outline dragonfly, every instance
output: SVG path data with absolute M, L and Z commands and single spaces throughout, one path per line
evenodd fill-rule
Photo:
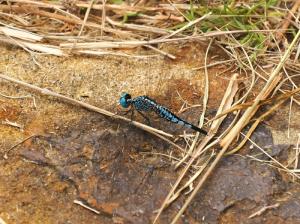
M 162 118 L 173 123 L 175 123 L 188 128 L 196 131 L 202 134 L 207 135 L 206 131 L 180 118 L 169 110 L 169 109 L 159 104 L 154 100 L 147 96 L 140 96 L 133 98 L 132 98 L 130 94 L 125 92 L 126 93 L 122 93 L 119 102 L 122 107 L 125 108 L 131 107 L 132 113 L 134 108 L 137 111 L 150 123 L 149 120 L 142 112 L 148 112 L 153 111 L 157 114 Z

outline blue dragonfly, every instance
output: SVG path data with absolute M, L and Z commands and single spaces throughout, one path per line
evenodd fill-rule
M 201 129 L 190 123 L 180 118 L 170 111 L 170 110 L 163 106 L 157 103 L 152 99 L 147 96 L 139 96 L 135 98 L 132 98 L 130 94 L 126 93 L 122 93 L 120 98 L 119 101 L 120 105 L 124 108 L 127 108 L 131 106 L 132 113 L 134 108 L 137 111 L 150 123 L 149 120 L 142 112 L 148 112 L 153 111 L 161 117 L 173 123 L 175 123 L 194 130 L 201 133 L 207 136 L 207 132 L 205 130 Z

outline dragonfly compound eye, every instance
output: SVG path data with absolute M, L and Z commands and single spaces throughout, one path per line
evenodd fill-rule
M 120 105 L 124 108 L 128 108 L 130 106 L 131 102 L 130 103 L 131 95 L 127 93 L 122 93 L 119 101 Z

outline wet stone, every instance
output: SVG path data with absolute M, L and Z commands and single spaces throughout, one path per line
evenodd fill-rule
M 31 151 L 27 149 L 23 151 L 22 156 L 36 162 L 36 163 L 50 166 L 61 176 L 62 180 L 70 181 L 77 190 L 79 199 L 106 215 L 124 220 L 124 223 L 147 223 L 156 215 L 152 212 L 157 209 L 170 188 L 170 183 L 174 181 L 176 176 L 174 172 L 167 172 L 171 167 L 162 165 L 160 160 L 150 159 L 145 158 L 139 149 L 144 149 L 148 147 L 150 149 L 159 148 L 165 150 L 169 147 L 166 143 L 142 131 L 131 126 L 119 128 L 111 127 L 110 122 L 97 117 L 88 121 L 84 119 L 77 125 L 75 130 L 68 128 L 62 131 L 62 135 L 57 134 L 39 138 L 38 140 L 39 144 L 44 146 L 39 152 Z M 55 184 L 55 189 L 59 191 L 66 189 Z M 34 144 L 29 147 L 37 148 Z M 125 125 L 116 123 L 116 127 L 119 125 Z
M 287 220 L 287 219 L 291 219 L 295 221 L 297 220 L 300 224 L 300 196 L 299 189 L 295 189 L 291 191 L 290 190 L 288 198 L 284 201 L 283 201 L 278 209 L 275 214 Z
M 262 205 L 268 202 L 272 196 L 281 190 L 278 185 L 281 182 L 276 171 L 266 165 L 253 161 L 248 158 L 237 156 L 231 156 L 223 159 L 214 172 L 203 191 L 199 192 L 188 211 L 191 216 L 198 221 L 205 220 L 206 223 L 218 223 L 221 214 L 242 201 L 246 204 L 250 204 L 250 208 L 254 206 Z M 242 212 L 246 213 L 249 208 Z

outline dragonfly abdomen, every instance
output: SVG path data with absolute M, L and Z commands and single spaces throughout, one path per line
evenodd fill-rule
M 173 123 L 175 123 L 183 126 L 194 130 L 199 132 L 205 135 L 207 135 L 207 133 L 205 130 L 201 129 L 186 121 L 185 121 L 177 116 L 169 110 L 163 106 L 157 104 L 155 108 L 155 112 L 161 117 Z
M 185 121 L 184 120 L 180 118 L 169 110 L 163 106 L 159 105 L 157 105 L 157 107 L 155 111 L 159 116 L 173 123 L 175 123 L 186 127 L 189 128 L 193 129 L 194 125 L 190 124 L 189 122 Z

